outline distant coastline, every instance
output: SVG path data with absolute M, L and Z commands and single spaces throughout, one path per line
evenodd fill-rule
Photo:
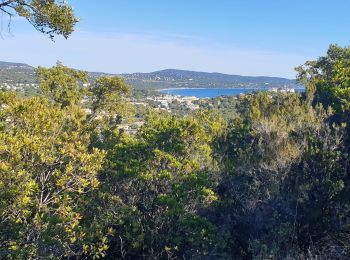
M 198 98 L 212 98 L 220 96 L 235 96 L 260 90 L 265 91 L 268 89 L 266 88 L 169 88 L 165 89 L 159 90 L 160 93 L 168 95 L 186 96 L 188 97 L 190 96 Z
M 156 89 L 156 91 L 162 92 L 160 91 L 174 90 L 189 89 L 209 89 L 207 88 L 199 87 L 201 88 L 190 87 L 183 87 L 177 88 L 173 87 L 175 88 L 168 88 Z
M 303 92 L 305 88 L 274 88 L 265 86 L 263 87 L 237 88 L 180 88 L 170 88 L 158 89 L 159 93 L 167 95 L 185 96 L 190 97 L 188 96 L 193 96 L 199 98 L 212 98 L 220 96 L 236 96 L 244 94 L 251 93 L 255 91 L 261 91 L 284 92 Z
M 193 87 L 180 87 L 176 88 L 176 87 L 169 88 L 155 89 L 157 91 L 162 92 L 160 91 L 177 90 L 198 90 L 203 89 L 201 90 L 211 89 L 215 90 L 216 89 L 228 89 L 226 90 L 233 89 L 244 89 L 255 90 L 271 88 L 272 87 L 268 87 L 264 86 L 265 87 L 235 87 L 227 88 L 229 87 L 223 88 L 217 87 L 213 88 L 207 87 L 208 88 L 202 87 L 197 87 L 199 88 Z

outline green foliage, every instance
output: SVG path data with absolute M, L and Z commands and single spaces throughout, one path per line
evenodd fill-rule
M 299 81 L 306 84 L 308 95 L 311 100 L 315 104 L 320 102 L 326 107 L 331 106 L 336 112 L 336 121 L 339 122 L 344 119 L 348 122 L 348 116 L 350 109 L 350 64 L 350 48 L 348 47 L 342 48 L 337 45 L 331 45 L 327 53 L 327 56 L 321 57 L 315 61 L 309 61 L 305 63 L 305 65 L 297 68 Z
M 21 98 L 14 93 L 2 91 L 0 97 L 0 159 L 0 195 L 3 199 L 0 204 L 0 254 L 15 259 L 26 259 L 71 257 L 81 255 L 91 255 L 95 257 L 103 257 L 108 247 L 108 239 L 114 232 L 106 222 L 102 221 L 93 212 L 104 209 L 99 203 L 103 197 L 98 191 L 101 184 L 98 174 L 103 168 L 106 152 L 94 146 L 95 137 L 105 128 L 104 121 L 98 118 L 99 114 L 87 113 L 82 100 L 87 100 L 87 106 L 92 106 L 110 120 L 123 112 L 119 108 L 126 105 L 121 96 L 129 92 L 129 88 L 119 78 L 99 78 L 90 90 L 81 85 L 86 81 L 86 73 L 73 70 L 59 63 L 51 69 L 39 68 L 38 74 L 45 97 Z M 91 103 L 99 99 L 103 101 Z
M 300 157 L 303 148 L 304 134 L 316 128 L 318 131 L 323 121 L 328 117 L 331 111 L 324 111 L 321 106 L 313 108 L 304 103 L 298 94 L 280 94 L 274 97 L 268 93 L 259 93 L 242 97 L 239 104 L 239 110 L 242 115 L 243 123 L 250 140 L 250 147 L 245 147 L 242 161 L 240 161 L 240 167 L 244 167 L 244 162 L 249 158 L 248 163 L 250 167 L 256 163 L 256 167 L 262 167 L 270 171 L 274 171 L 282 174 L 284 170 L 288 168 L 290 164 L 297 162 Z M 238 129 L 238 134 L 242 132 Z
M 215 98 L 200 100 L 198 102 L 201 110 L 202 109 L 208 109 L 216 111 L 224 118 L 229 121 L 238 117 L 237 108 L 239 105 L 239 101 L 236 96 L 220 96 Z
M 73 9 L 68 5 L 66 1 L 61 0 L 57 1 L 53 0 L 48 0 L 44 1 L 40 0 L 11 0 L 9 1 L 2 1 L 0 4 L 0 11 L 7 14 L 12 17 L 14 15 L 14 11 L 18 15 L 28 20 L 34 27 L 36 29 L 42 33 L 46 34 L 52 39 L 57 35 L 61 35 L 67 38 L 73 32 L 75 24 L 79 21 L 74 15 Z
M 0 255 L 7 259 L 58 259 L 77 258 L 138 259 L 346 259 L 350 257 L 350 229 L 349 126 L 349 49 L 331 46 L 327 56 L 299 68 L 299 76 L 307 87 L 307 95 L 284 93 L 255 93 L 235 99 L 219 98 L 211 101 L 210 111 L 200 111 L 181 116 L 162 111 L 138 111 L 145 116 L 144 124 L 132 134 L 120 129 L 121 124 L 128 125 L 134 110 L 126 101 L 132 89 L 122 79 L 115 77 L 101 77 L 87 83 L 87 74 L 66 67 L 59 63 L 53 69 L 39 68 L 38 75 L 43 96 L 28 98 L 4 91 L 0 93 Z
M 61 63 L 57 62 L 56 66 L 48 69 L 48 68 L 39 67 L 37 70 L 38 80 L 39 78 L 40 87 L 46 97 L 60 104 L 64 107 L 72 105 L 76 105 L 80 102 L 84 95 L 84 90 L 82 84 L 87 82 L 87 73 L 74 70 L 65 66 Z
M 122 136 L 120 142 L 110 150 L 108 166 L 104 175 L 107 192 L 120 198 L 124 206 L 129 208 L 129 214 L 122 218 L 122 225 L 117 222 L 113 225 L 120 237 L 112 243 L 119 256 L 125 254 L 135 257 L 143 255 L 156 258 L 205 255 L 216 246 L 215 242 L 217 238 L 215 226 L 198 213 L 218 199 L 213 189 L 216 182 L 214 176 L 207 171 L 214 168 L 215 164 L 211 156 L 212 152 L 210 145 L 213 139 L 213 135 L 221 121 L 211 122 L 211 115 L 203 114 L 194 117 L 178 118 L 174 116 L 151 113 L 145 125 L 141 128 L 138 137 Z M 117 212 L 119 208 L 113 208 L 112 212 Z
M 323 230 L 327 229 L 329 233 L 336 232 L 343 229 L 330 224 L 339 221 L 338 216 L 346 214 L 347 210 L 343 211 L 336 210 L 338 203 L 346 206 L 348 202 L 338 199 L 344 191 L 347 165 L 345 160 L 346 154 L 343 148 L 344 126 L 338 127 L 329 124 L 328 120 L 332 115 L 331 111 L 326 111 L 319 105 L 312 107 L 297 94 L 284 94 L 273 96 L 267 93 L 261 93 L 246 96 L 241 99 L 239 109 L 243 118 L 233 121 L 224 135 L 218 139 L 217 152 L 221 157 L 224 168 L 223 182 L 220 184 L 219 195 L 222 200 L 217 210 L 222 213 L 214 222 L 230 228 L 222 231 L 230 236 L 231 249 L 234 253 L 248 256 L 259 259 L 273 258 L 271 259 L 296 258 L 302 255 L 307 256 L 307 250 L 311 250 L 311 243 L 324 236 Z M 237 236 L 237 232 L 244 235 Z
M 1 121 L 0 148 L 0 195 L 2 199 L 0 206 L 0 240 L 1 248 L 7 248 L 10 257 L 23 259 L 42 258 L 50 258 L 75 255 L 82 251 L 85 235 L 84 228 L 81 224 L 84 217 L 81 213 L 85 194 L 98 187 L 99 183 L 97 173 L 101 168 L 105 152 L 94 149 L 90 151 L 88 147 L 90 138 L 84 127 L 85 113 L 78 107 L 67 107 L 63 109 L 51 104 L 43 98 L 17 99 L 13 93 L 0 92 L 0 115 Z
M 130 117 L 133 113 L 133 108 L 127 105 L 128 104 L 122 100 L 131 94 L 131 87 L 125 83 L 123 79 L 118 77 L 110 77 L 102 76 L 104 77 L 97 78 L 90 88 L 88 94 L 91 99 L 91 112 L 90 119 L 101 119 L 108 123 L 110 128 L 112 128 L 112 118 L 114 121 L 114 125 L 120 123 L 123 117 L 124 118 Z
M 41 89 L 45 96 L 56 103 L 60 104 L 62 108 L 73 105 L 79 105 L 90 109 L 88 117 L 88 122 L 97 121 L 99 125 L 103 122 L 111 127 L 114 121 L 114 125 L 120 123 L 121 118 L 131 116 L 131 107 L 126 104 L 122 99 L 130 94 L 131 90 L 129 85 L 127 85 L 120 77 L 108 77 L 104 76 L 96 79 L 92 84 L 88 82 L 88 74 L 85 72 L 79 71 L 69 68 L 58 62 L 55 67 L 49 68 L 38 67 L 37 73 Z

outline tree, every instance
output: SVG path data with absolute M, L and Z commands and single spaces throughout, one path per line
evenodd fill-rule
M 129 116 L 132 109 L 124 100 L 131 92 L 131 87 L 121 78 L 116 76 L 112 77 L 102 76 L 104 77 L 97 78 L 90 87 L 88 91 L 88 94 L 91 100 L 91 112 L 90 119 L 93 120 L 99 119 L 103 119 L 108 122 L 111 129 L 121 122 L 122 118 Z
M 337 45 L 330 45 L 326 55 L 314 61 L 307 61 L 304 65 L 297 68 L 299 80 L 305 84 L 309 101 L 316 107 L 319 103 L 334 110 L 334 114 L 328 120 L 332 128 L 336 128 L 333 123 L 339 128 L 345 130 L 339 138 L 339 134 L 333 132 L 330 136 L 322 137 L 322 141 L 315 137 L 310 140 L 310 148 L 303 158 L 303 165 L 295 172 L 291 173 L 291 179 L 295 178 L 296 187 L 292 194 L 298 194 L 299 211 L 303 211 L 300 221 L 302 239 L 304 245 L 308 243 L 308 237 L 312 237 L 314 245 L 311 251 L 314 255 L 329 258 L 349 258 L 350 252 L 349 217 L 350 200 L 348 195 L 350 188 L 348 155 L 349 157 L 350 115 L 350 47 L 343 48 Z M 303 230 L 305 227 L 308 231 Z
M 49 103 L 47 99 L 40 97 L 24 99 L 17 98 L 13 93 L 1 92 L 0 97 L 0 206 L 0 254 L 14 259 L 43 259 L 67 257 L 85 254 L 102 254 L 107 248 L 105 234 L 98 230 L 93 217 L 89 220 L 86 213 L 87 195 L 98 188 L 99 184 L 97 173 L 102 168 L 104 152 L 97 149 L 89 149 L 90 135 L 85 126 L 86 114 L 79 107 L 73 106 L 62 108 L 56 104 Z
M 38 31 L 47 35 L 52 39 L 54 39 L 55 35 L 61 35 L 67 38 L 73 32 L 75 24 L 79 21 L 74 15 L 73 9 L 67 3 L 67 1 L 61 0 L 55 1 L 57 0 L 0 0 L 0 11 L 6 14 L 11 18 L 16 14 L 28 20 L 34 27 Z
M 116 127 L 120 121 L 128 112 L 128 107 L 124 99 L 130 91 L 130 87 L 121 79 L 116 77 L 102 77 L 89 84 L 87 73 L 69 68 L 58 62 L 53 68 L 39 67 L 37 71 L 41 91 L 45 96 L 21 99 L 14 94 L 6 91 L 0 93 L 0 196 L 6 200 L 0 202 L 0 249 L 0 254 L 15 258 L 55 258 L 85 255 L 103 256 L 108 247 L 108 238 L 114 232 L 109 227 L 107 215 L 98 215 L 96 211 L 107 212 L 103 197 L 98 190 L 100 183 L 99 172 L 106 163 L 104 149 L 110 147 L 108 138 L 119 131 Z M 110 196 L 107 204 L 115 202 L 114 207 L 119 203 Z
M 163 115 L 152 112 L 136 137 L 125 135 L 121 136 L 119 140 L 107 153 L 108 162 L 104 172 L 101 176 L 101 183 L 103 183 L 104 191 L 111 202 L 107 208 L 109 213 L 108 219 L 114 219 L 112 226 L 119 237 L 115 237 L 111 243 L 110 257 L 116 257 L 137 258 L 198 257 L 207 255 L 218 247 L 220 239 L 216 235 L 215 226 L 200 213 L 213 203 L 217 198 L 213 189 L 217 181 L 215 174 L 215 163 L 212 157 L 211 143 L 215 134 L 220 128 L 222 123 L 219 118 L 205 114 L 199 114 L 195 117 L 178 118 L 172 115 Z
M 349 123 L 350 101 L 350 47 L 341 48 L 339 45 L 330 45 L 326 56 L 321 57 L 317 60 L 313 61 L 307 61 L 304 65 L 297 68 L 296 69 L 298 73 L 298 80 L 306 86 L 308 97 L 313 104 L 322 103 L 324 107 L 332 107 L 336 113 L 334 117 L 334 120 L 339 123 L 343 120 Z
M 232 122 L 223 136 L 217 140 L 217 155 L 221 155 L 222 171 L 222 181 L 219 186 L 218 193 L 221 202 L 214 215 L 214 223 L 219 223 L 220 232 L 228 236 L 229 251 L 232 257 L 239 255 L 246 258 L 264 259 L 269 258 L 277 259 L 294 258 L 307 255 L 312 243 L 318 242 L 324 235 L 323 231 L 327 230 L 328 234 L 338 234 L 346 225 L 340 225 L 340 219 L 347 213 L 348 203 L 343 197 L 346 192 L 346 180 L 347 156 L 344 151 L 343 128 L 328 124 L 332 110 L 326 110 L 320 105 L 313 107 L 298 94 L 282 94 L 260 93 L 246 96 L 240 99 L 239 110 L 242 117 Z M 344 210 L 337 208 L 340 204 L 344 206 Z
M 49 68 L 39 67 L 36 72 L 39 80 L 40 87 L 46 97 L 64 107 L 72 105 L 76 105 L 80 103 L 82 99 L 87 93 L 87 87 L 83 88 L 83 84 L 88 82 L 88 76 L 87 72 L 78 71 L 74 69 L 66 67 L 62 63 L 58 62 L 55 67 Z

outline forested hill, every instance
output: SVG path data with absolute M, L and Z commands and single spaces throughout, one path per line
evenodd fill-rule
M 296 81 L 290 79 L 275 77 L 267 77 L 263 76 L 255 77 L 250 76 L 230 75 L 219 73 L 214 73 L 200 72 L 181 70 L 168 69 L 149 73 L 143 73 L 121 74 L 119 76 L 124 77 L 126 81 L 136 88 L 150 88 L 154 89 L 161 88 L 202 87 L 216 87 L 225 88 L 248 87 L 259 87 L 263 86 L 278 87 L 296 87 Z M 0 83 L 10 82 L 11 83 L 36 83 L 35 68 L 29 65 L 21 63 L 4 62 L 0 61 Z M 91 78 L 94 78 L 105 75 L 113 75 L 100 72 L 90 72 Z
M 0 61 L 0 84 L 3 83 L 35 83 L 36 81 L 35 73 L 34 71 L 34 67 L 31 66 L 23 63 L 19 63 L 9 62 Z
M 23 63 L 19 63 L 9 62 L 0 61 L 0 69 L 15 70 L 32 70 L 35 69 L 31 66 Z
M 124 77 L 130 82 L 134 83 L 134 85 L 164 86 L 171 87 L 216 87 L 230 88 L 239 87 L 259 87 L 267 85 L 278 87 L 293 87 L 297 84 L 295 80 L 277 77 L 271 77 L 261 76 L 255 77 L 251 76 L 231 75 L 219 73 L 198 72 L 182 70 L 168 69 L 149 73 L 143 73 L 123 74 Z

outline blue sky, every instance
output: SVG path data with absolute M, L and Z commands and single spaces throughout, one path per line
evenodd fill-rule
M 350 1 L 346 0 L 189 0 L 108 0 L 102 1 L 70 0 L 69 3 L 73 6 L 80 21 L 73 35 L 67 40 L 57 38 L 56 42 L 52 42 L 37 32 L 21 19 L 14 19 L 11 34 L 6 32 L 6 19 L 3 20 L 0 60 L 24 62 L 34 65 L 52 66 L 58 59 L 68 66 L 91 71 L 102 71 L 114 73 L 133 72 L 147 72 L 169 68 L 248 75 L 256 75 L 279 76 L 293 78 L 295 75 L 294 68 L 309 59 L 314 59 L 325 53 L 330 43 L 337 43 L 343 46 L 349 45 L 350 39 Z

